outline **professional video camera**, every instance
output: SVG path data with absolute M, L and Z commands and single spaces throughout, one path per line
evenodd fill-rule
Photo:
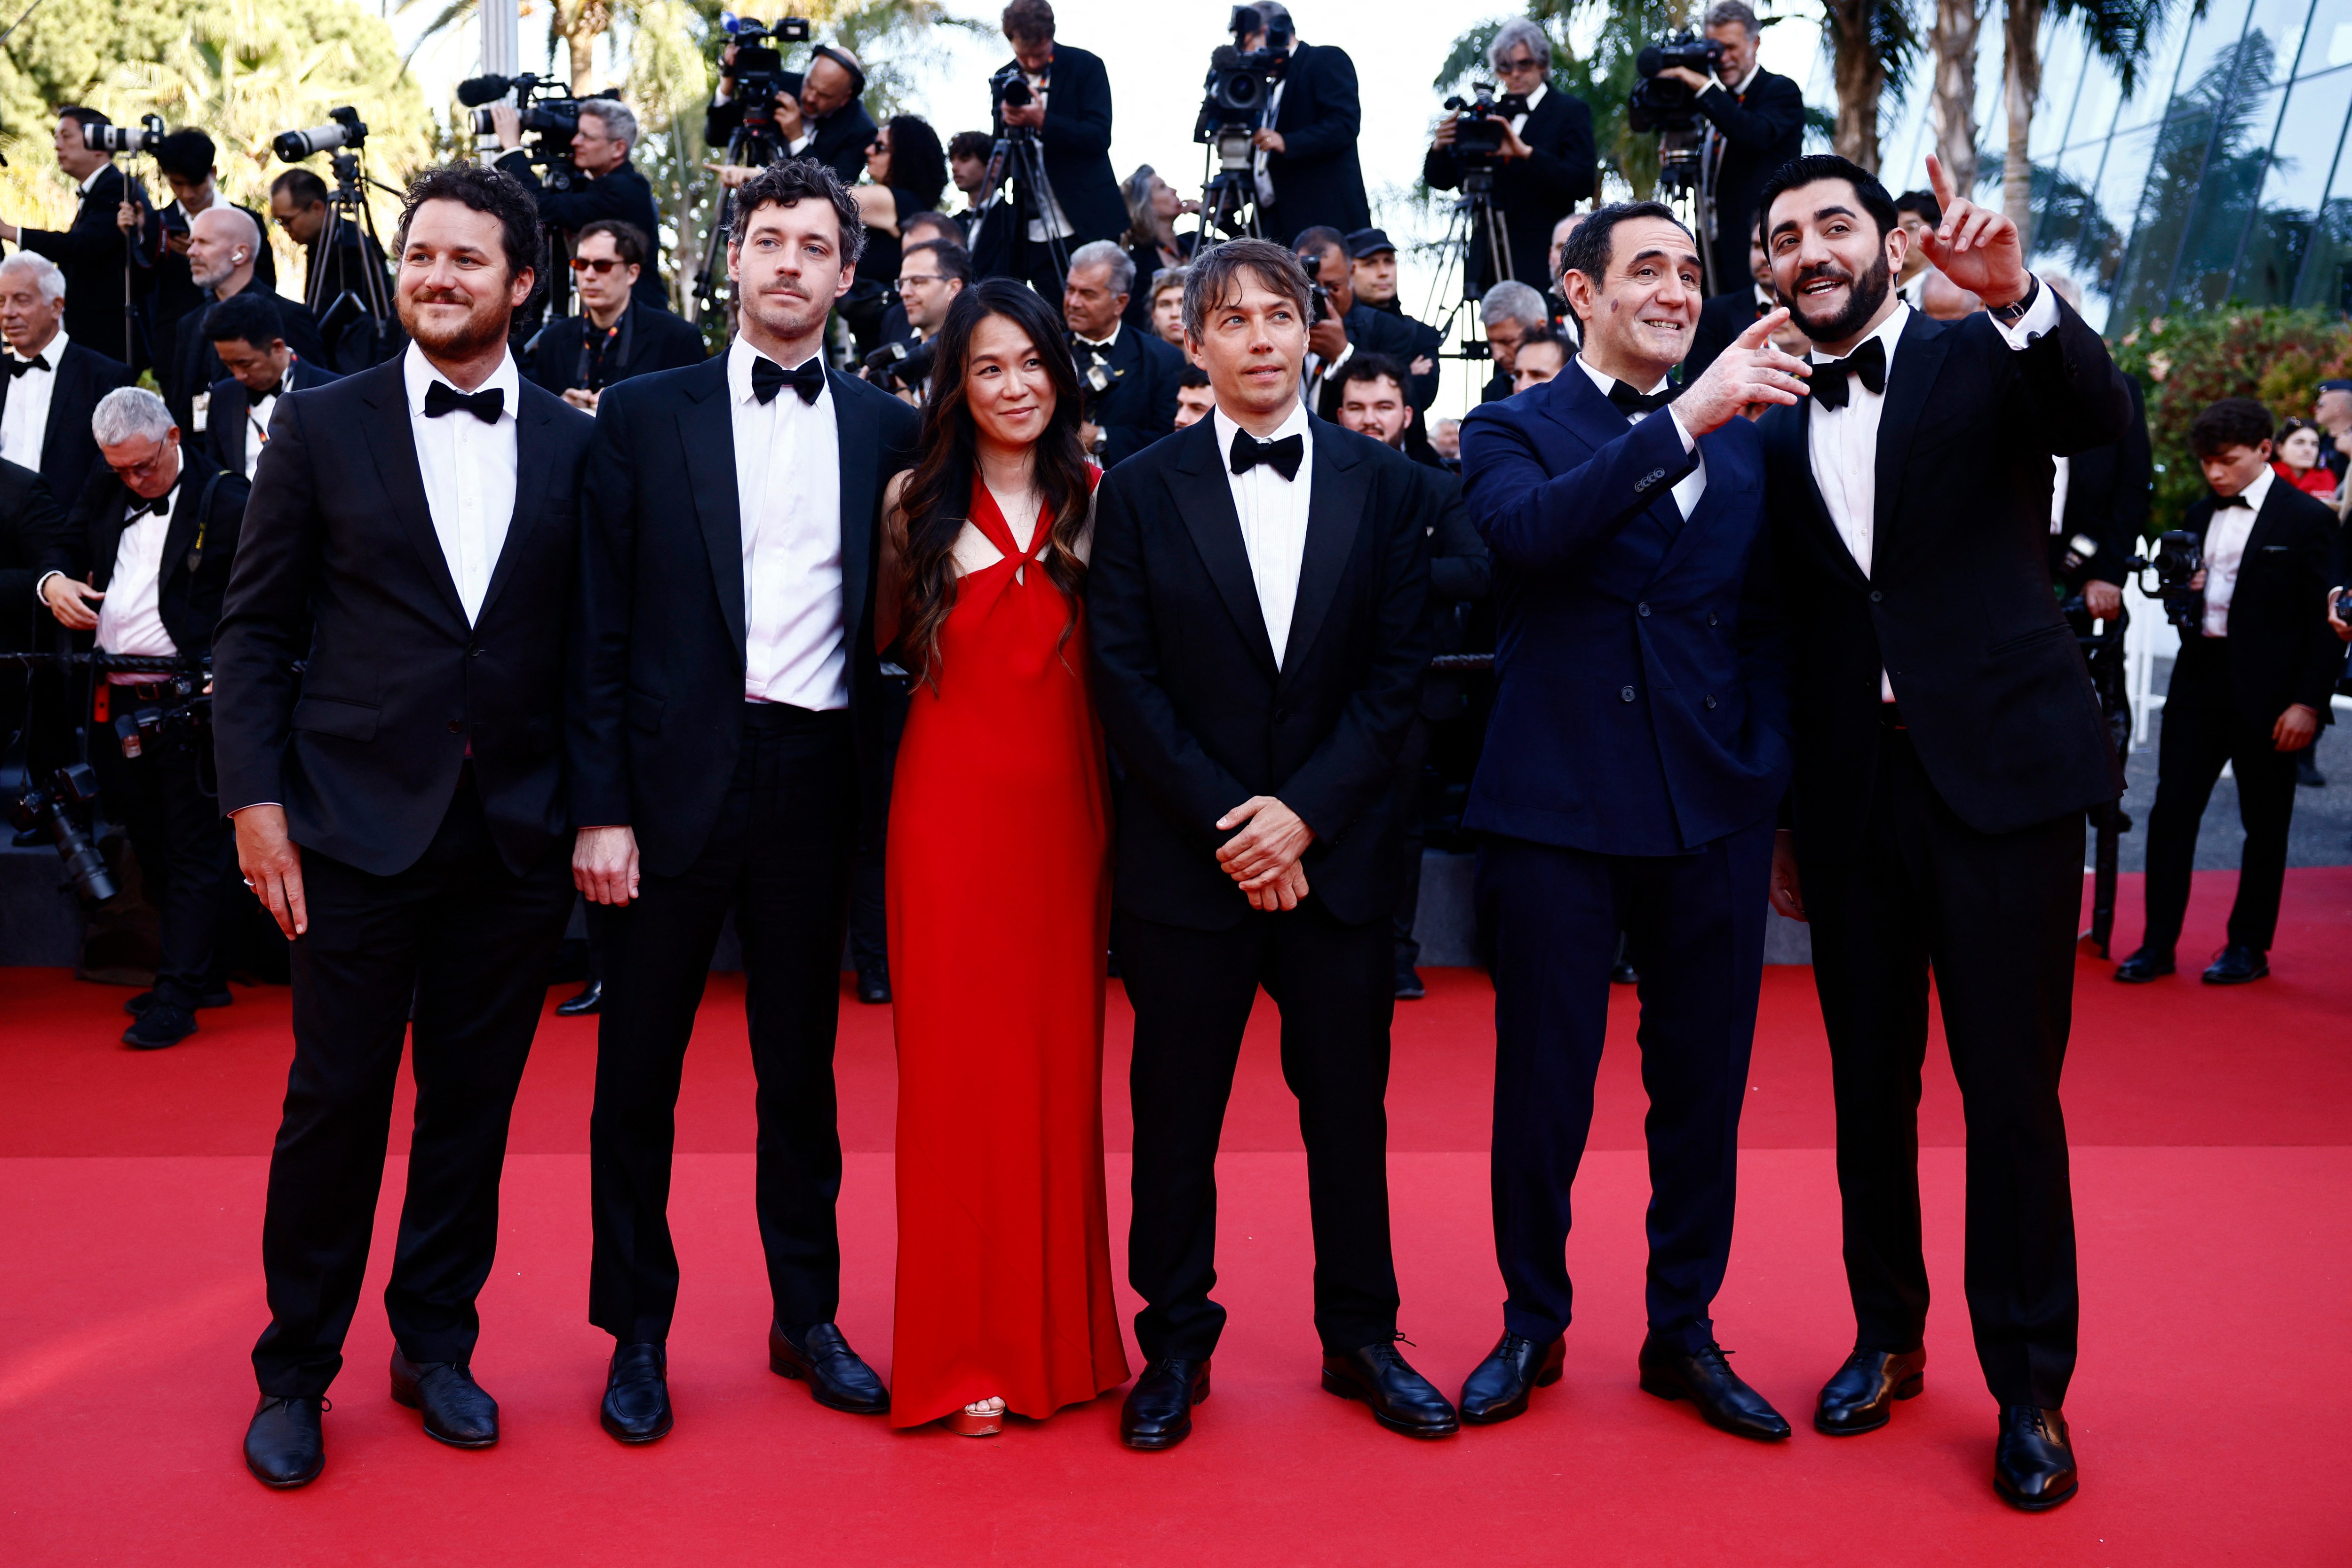
M 2162 601 L 2168 623 L 2185 634 L 2201 631 L 2201 590 L 2189 585 L 2203 568 L 2200 540 L 2191 532 L 2175 530 L 2159 535 L 2153 558 L 2133 555 L 2124 563 L 2126 570 L 2138 574 L 2152 566 L 2158 574 L 2158 586 L 2150 595 Z
M 478 138 L 496 135 L 491 105 L 513 93 L 523 131 L 530 138 L 523 150 L 530 162 L 542 168 L 541 182 L 550 190 L 567 191 L 579 176 L 572 156 L 581 105 L 567 85 L 532 74 L 509 77 L 491 74 L 466 79 L 457 88 L 460 102 L 471 109 L 470 128 Z
M 1671 192 L 1686 193 L 1698 190 L 1703 182 L 1701 118 L 1696 107 L 1697 92 L 1684 82 L 1660 77 L 1668 68 L 1681 68 L 1706 75 L 1713 71 L 1723 52 L 1723 45 L 1685 28 L 1645 47 L 1637 57 L 1636 68 L 1642 79 L 1634 85 L 1627 102 L 1627 126 L 1637 133 L 1656 133 L 1659 137 L 1660 184 Z
M 329 185 L 327 224 L 313 241 L 314 256 L 333 257 L 347 246 L 341 230 L 356 225 L 365 241 L 347 247 L 362 262 L 356 290 L 346 268 L 314 264 L 305 299 L 328 342 L 340 342 L 360 318 L 367 319 L 372 340 L 369 350 L 371 363 L 387 356 L 397 342 L 390 283 L 381 264 L 368 261 L 370 241 L 378 258 L 383 254 L 373 211 L 364 198 L 364 186 L 373 184 L 394 196 L 402 193 L 366 177 L 360 161 L 370 132 L 354 106 L 331 108 L 328 124 L 283 132 L 272 138 L 271 148 L 278 159 L 292 164 L 321 153 L 328 154 L 333 179 Z M 331 300 L 330 286 L 340 286 Z
M 916 392 L 930 378 L 936 357 L 935 339 L 910 343 L 903 341 L 889 342 L 865 356 L 863 363 L 869 382 L 893 391 Z
M 1493 83 L 1478 81 L 1472 84 L 1472 98 L 1466 100 L 1456 94 L 1444 100 L 1444 107 L 1458 115 L 1453 145 L 1454 153 L 1470 165 L 1490 165 L 1498 159 L 1509 121 L 1529 111 L 1525 95 L 1508 94 L 1497 100 Z
M 96 774 L 85 763 L 58 768 L 47 784 L 32 784 L 12 804 L 11 819 L 19 832 L 44 832 L 54 841 L 72 890 L 88 904 L 101 903 L 114 897 L 119 889 L 88 828 L 88 809 L 98 801 L 100 792 Z
M 732 67 L 734 100 L 743 106 L 742 131 L 752 140 L 773 137 L 774 102 L 778 94 L 796 89 L 785 69 L 781 43 L 806 43 L 813 37 L 813 25 L 807 18 L 786 16 L 769 26 L 753 18 L 744 18 L 722 12 L 719 25 L 735 51 Z
M 1203 196 L 1200 205 L 1204 229 L 1214 226 L 1232 237 L 1257 231 L 1255 212 L 1245 224 L 1241 215 L 1255 200 L 1253 133 L 1259 129 L 1274 89 L 1286 71 L 1294 39 L 1287 24 L 1274 24 L 1254 5 L 1235 5 L 1227 23 L 1234 41 L 1213 49 L 1193 139 L 1212 151 L 1216 167 L 1204 175 Z M 1244 39 L 1262 31 L 1266 37 L 1263 47 L 1254 51 L 1240 47 Z

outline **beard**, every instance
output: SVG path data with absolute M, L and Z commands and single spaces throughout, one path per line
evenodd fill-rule
M 1881 308 L 1892 288 L 1892 273 L 1883 248 L 1870 268 L 1858 278 L 1844 275 L 1850 286 L 1847 301 L 1833 316 L 1817 319 L 1805 313 L 1802 292 L 1785 299 L 1796 323 L 1808 338 L 1817 342 L 1842 342 L 1858 334 Z M 1823 276 L 1836 277 L 1843 274 L 1843 268 L 1834 272 L 1818 268 L 1797 279 L 1799 291 L 1807 284 Z
M 467 300 L 433 289 L 415 296 L 401 296 L 398 301 L 402 325 L 408 334 L 424 351 L 444 360 L 464 360 L 487 352 L 492 345 L 508 338 L 510 315 L 503 292 L 480 296 Z M 470 306 L 466 316 L 453 325 L 425 317 L 420 306 L 461 303 Z

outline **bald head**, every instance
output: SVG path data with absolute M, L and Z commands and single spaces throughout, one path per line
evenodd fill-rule
M 192 279 L 196 285 L 225 300 L 242 290 L 250 279 L 262 239 L 258 227 L 245 212 L 226 204 L 216 204 L 195 215 L 191 223 L 188 257 Z
M 824 119 L 844 108 L 856 92 L 856 81 L 852 72 L 837 60 L 828 56 L 819 56 L 811 62 L 805 73 L 800 100 L 803 113 L 811 119 Z M 848 50 L 836 48 L 839 54 L 853 61 L 857 58 Z

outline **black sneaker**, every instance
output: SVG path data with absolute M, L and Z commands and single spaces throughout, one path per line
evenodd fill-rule
M 121 1037 L 124 1044 L 134 1048 L 150 1050 L 164 1048 L 177 1044 L 195 1032 L 198 1026 L 193 1012 L 172 1004 L 158 1002 L 148 1007 Z

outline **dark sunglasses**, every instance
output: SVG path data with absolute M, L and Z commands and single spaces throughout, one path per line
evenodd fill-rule
M 628 264 L 617 258 L 572 258 L 569 264 L 572 270 L 580 273 L 593 272 L 600 277 Z

